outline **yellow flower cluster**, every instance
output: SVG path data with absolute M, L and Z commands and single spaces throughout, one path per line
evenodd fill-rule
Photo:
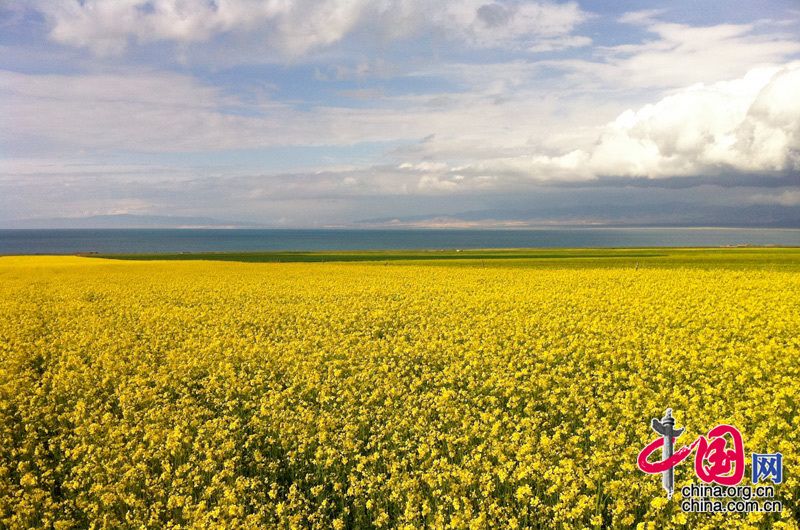
M 683 268 L 515 268 L 409 264 L 117 262 L 93 258 L 0 258 L 0 528 L 564 528 L 798 528 L 800 485 L 795 468 L 800 452 L 800 275 L 792 271 Z M 635 456 L 654 436 L 648 422 L 670 406 L 690 441 L 719 423 L 731 423 L 743 431 L 746 452 L 783 452 L 786 472 L 776 491 L 785 508 L 781 514 L 719 515 L 681 513 L 679 493 L 667 502 L 658 477 L 638 471 Z M 676 467 L 676 488 L 694 481 L 690 462 Z

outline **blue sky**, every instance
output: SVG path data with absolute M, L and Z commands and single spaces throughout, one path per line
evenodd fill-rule
M 261 1 L 249 0 L 0 0 L 0 226 L 16 226 L 16 220 L 122 214 L 192 216 L 275 226 L 505 226 L 560 224 L 798 225 L 800 218 L 800 6 L 796 1 L 580 2 L 368 0 Z

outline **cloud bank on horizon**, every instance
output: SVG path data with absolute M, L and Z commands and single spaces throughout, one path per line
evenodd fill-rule
M 601 2 L 496 1 L 344 0 L 32 0 L 0 0 L 0 226 L 15 219 L 123 214 L 204 216 L 277 226 L 351 225 L 367 218 L 395 223 L 470 219 L 470 223 L 667 224 L 725 224 L 799 226 L 800 199 L 800 10 L 792 1 L 751 2 L 672 2 L 666 10 L 652 1 L 636 11 L 623 11 Z

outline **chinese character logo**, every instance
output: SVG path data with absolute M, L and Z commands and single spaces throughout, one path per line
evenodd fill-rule
M 699 436 L 692 443 L 674 451 L 674 441 L 684 432 L 684 428 L 676 429 L 671 409 L 667 409 L 665 415 L 661 420 L 653 419 L 651 423 L 652 429 L 661 436 L 646 446 L 638 455 L 637 463 L 640 470 L 650 474 L 662 473 L 662 484 L 670 499 L 674 491 L 674 468 L 695 450 L 694 467 L 695 473 L 703 482 L 731 486 L 738 484 L 744 476 L 745 469 L 745 457 L 743 439 L 739 430 L 733 426 L 724 424 L 714 427 L 704 436 Z M 781 476 L 781 471 L 774 471 L 772 464 L 765 462 L 759 471 L 774 476 L 774 472 Z M 660 446 L 661 450 L 661 461 L 652 462 L 648 459 Z M 756 478 L 755 464 L 752 477 Z M 776 466 L 780 469 L 780 458 Z
M 752 481 L 755 485 L 762 479 L 771 481 L 775 484 L 782 484 L 782 455 L 780 452 L 772 454 L 764 454 L 752 453 Z

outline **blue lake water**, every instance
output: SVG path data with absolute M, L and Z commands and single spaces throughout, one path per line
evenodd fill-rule
M 576 228 L 570 229 L 465 230 L 459 229 L 399 230 L 291 229 L 70 229 L 0 230 L 0 254 L 67 254 L 91 252 L 108 253 L 127 253 L 316 250 L 528 248 L 655 247 L 754 245 L 800 246 L 800 229 L 636 228 Z

